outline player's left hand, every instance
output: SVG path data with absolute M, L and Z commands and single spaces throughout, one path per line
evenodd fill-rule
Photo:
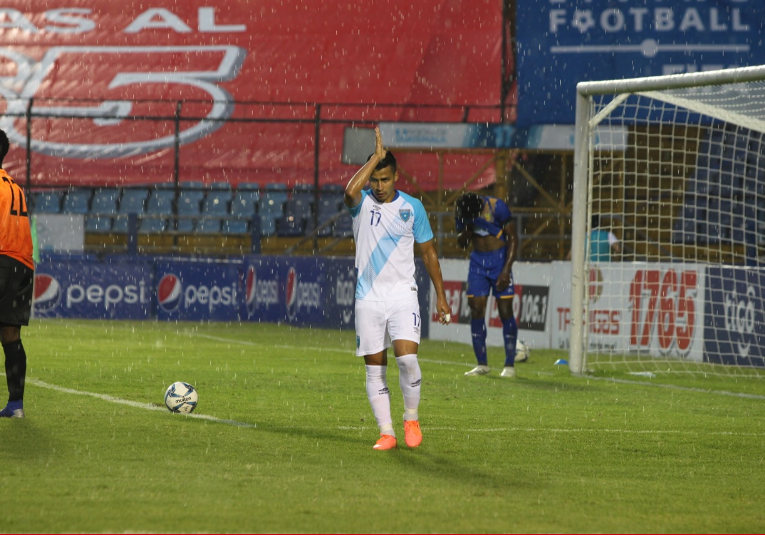
M 508 288 L 510 281 L 510 275 L 502 272 L 497 279 L 496 283 L 497 291 L 501 292 Z

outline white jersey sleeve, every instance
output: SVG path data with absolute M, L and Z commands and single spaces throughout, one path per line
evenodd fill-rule
M 363 190 L 360 204 L 349 209 L 353 219 L 354 238 L 356 245 L 356 264 L 357 275 L 356 300 L 389 301 L 405 298 L 418 290 L 415 280 L 414 249 L 414 242 L 423 243 L 432 239 L 433 235 L 425 209 L 420 201 L 404 193 L 398 192 L 390 203 L 379 203 L 369 191 Z

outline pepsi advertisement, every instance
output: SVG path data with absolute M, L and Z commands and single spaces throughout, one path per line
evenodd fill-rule
M 251 255 L 232 260 L 156 258 L 137 262 L 115 255 L 102 261 L 84 258 L 48 260 L 38 265 L 35 280 L 34 309 L 36 317 L 53 318 L 196 321 L 240 321 L 282 323 L 304 327 L 355 329 L 355 304 L 356 272 L 353 258 L 282 257 Z M 428 317 L 429 278 L 422 262 L 416 259 L 416 277 L 422 317 Z M 422 337 L 428 337 L 427 323 L 423 323 Z
M 35 273 L 34 294 L 34 317 L 51 318 L 120 319 L 137 320 L 153 317 L 153 271 L 151 263 L 137 262 L 104 263 L 97 261 L 78 260 L 49 263 L 38 265 Z
M 243 320 L 260 322 L 277 323 L 283 320 L 285 315 L 282 297 L 284 293 L 284 288 L 279 278 L 279 260 L 274 257 L 253 256 L 244 258 L 244 291 L 241 314 Z
M 250 256 L 245 258 L 246 273 L 245 278 L 245 320 L 318 327 L 329 326 L 324 306 L 327 286 L 326 281 L 326 259 L 298 257 L 270 257 Z
M 765 285 L 765 273 L 760 269 L 725 267 L 709 267 L 707 274 L 704 338 L 705 342 L 705 360 L 714 363 L 761 367 L 765 366 L 765 355 L 763 351 L 765 340 L 765 318 L 763 312 L 763 289 Z
M 156 294 L 157 298 L 157 320 L 204 321 L 236 321 L 240 320 L 239 294 L 241 262 L 192 260 L 188 261 L 156 261 L 155 266 Z

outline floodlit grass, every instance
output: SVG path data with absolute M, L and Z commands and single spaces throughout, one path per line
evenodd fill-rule
M 354 333 L 271 325 L 37 320 L 22 333 L 29 360 L 25 420 L 0 420 L 0 532 L 764 532 L 765 524 L 765 383 L 759 380 L 684 375 L 676 386 L 630 375 L 578 379 L 553 363 L 565 352 L 534 350 L 528 363 L 519 364 L 517 379 L 462 376 L 474 362 L 468 345 L 424 341 L 420 354 L 424 380 L 420 415 L 425 439 L 418 450 L 372 451 L 378 432 L 365 395 L 363 361 L 353 357 Z M 198 418 L 172 414 L 161 408 L 165 388 L 176 379 L 193 383 L 199 391 Z M 388 367 L 394 416 L 404 413 L 396 365 Z M 501 350 L 492 348 L 489 363 L 501 366 Z M 104 395 L 135 403 L 130 405 L 85 394 Z

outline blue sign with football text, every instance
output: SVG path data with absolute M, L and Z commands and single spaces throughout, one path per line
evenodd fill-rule
M 765 22 L 762 0 L 542 0 L 517 2 L 517 28 L 518 126 L 523 127 L 545 123 L 574 124 L 576 84 L 582 81 L 621 79 L 722 69 L 760 64 L 765 56 L 765 45 L 762 38 Z

